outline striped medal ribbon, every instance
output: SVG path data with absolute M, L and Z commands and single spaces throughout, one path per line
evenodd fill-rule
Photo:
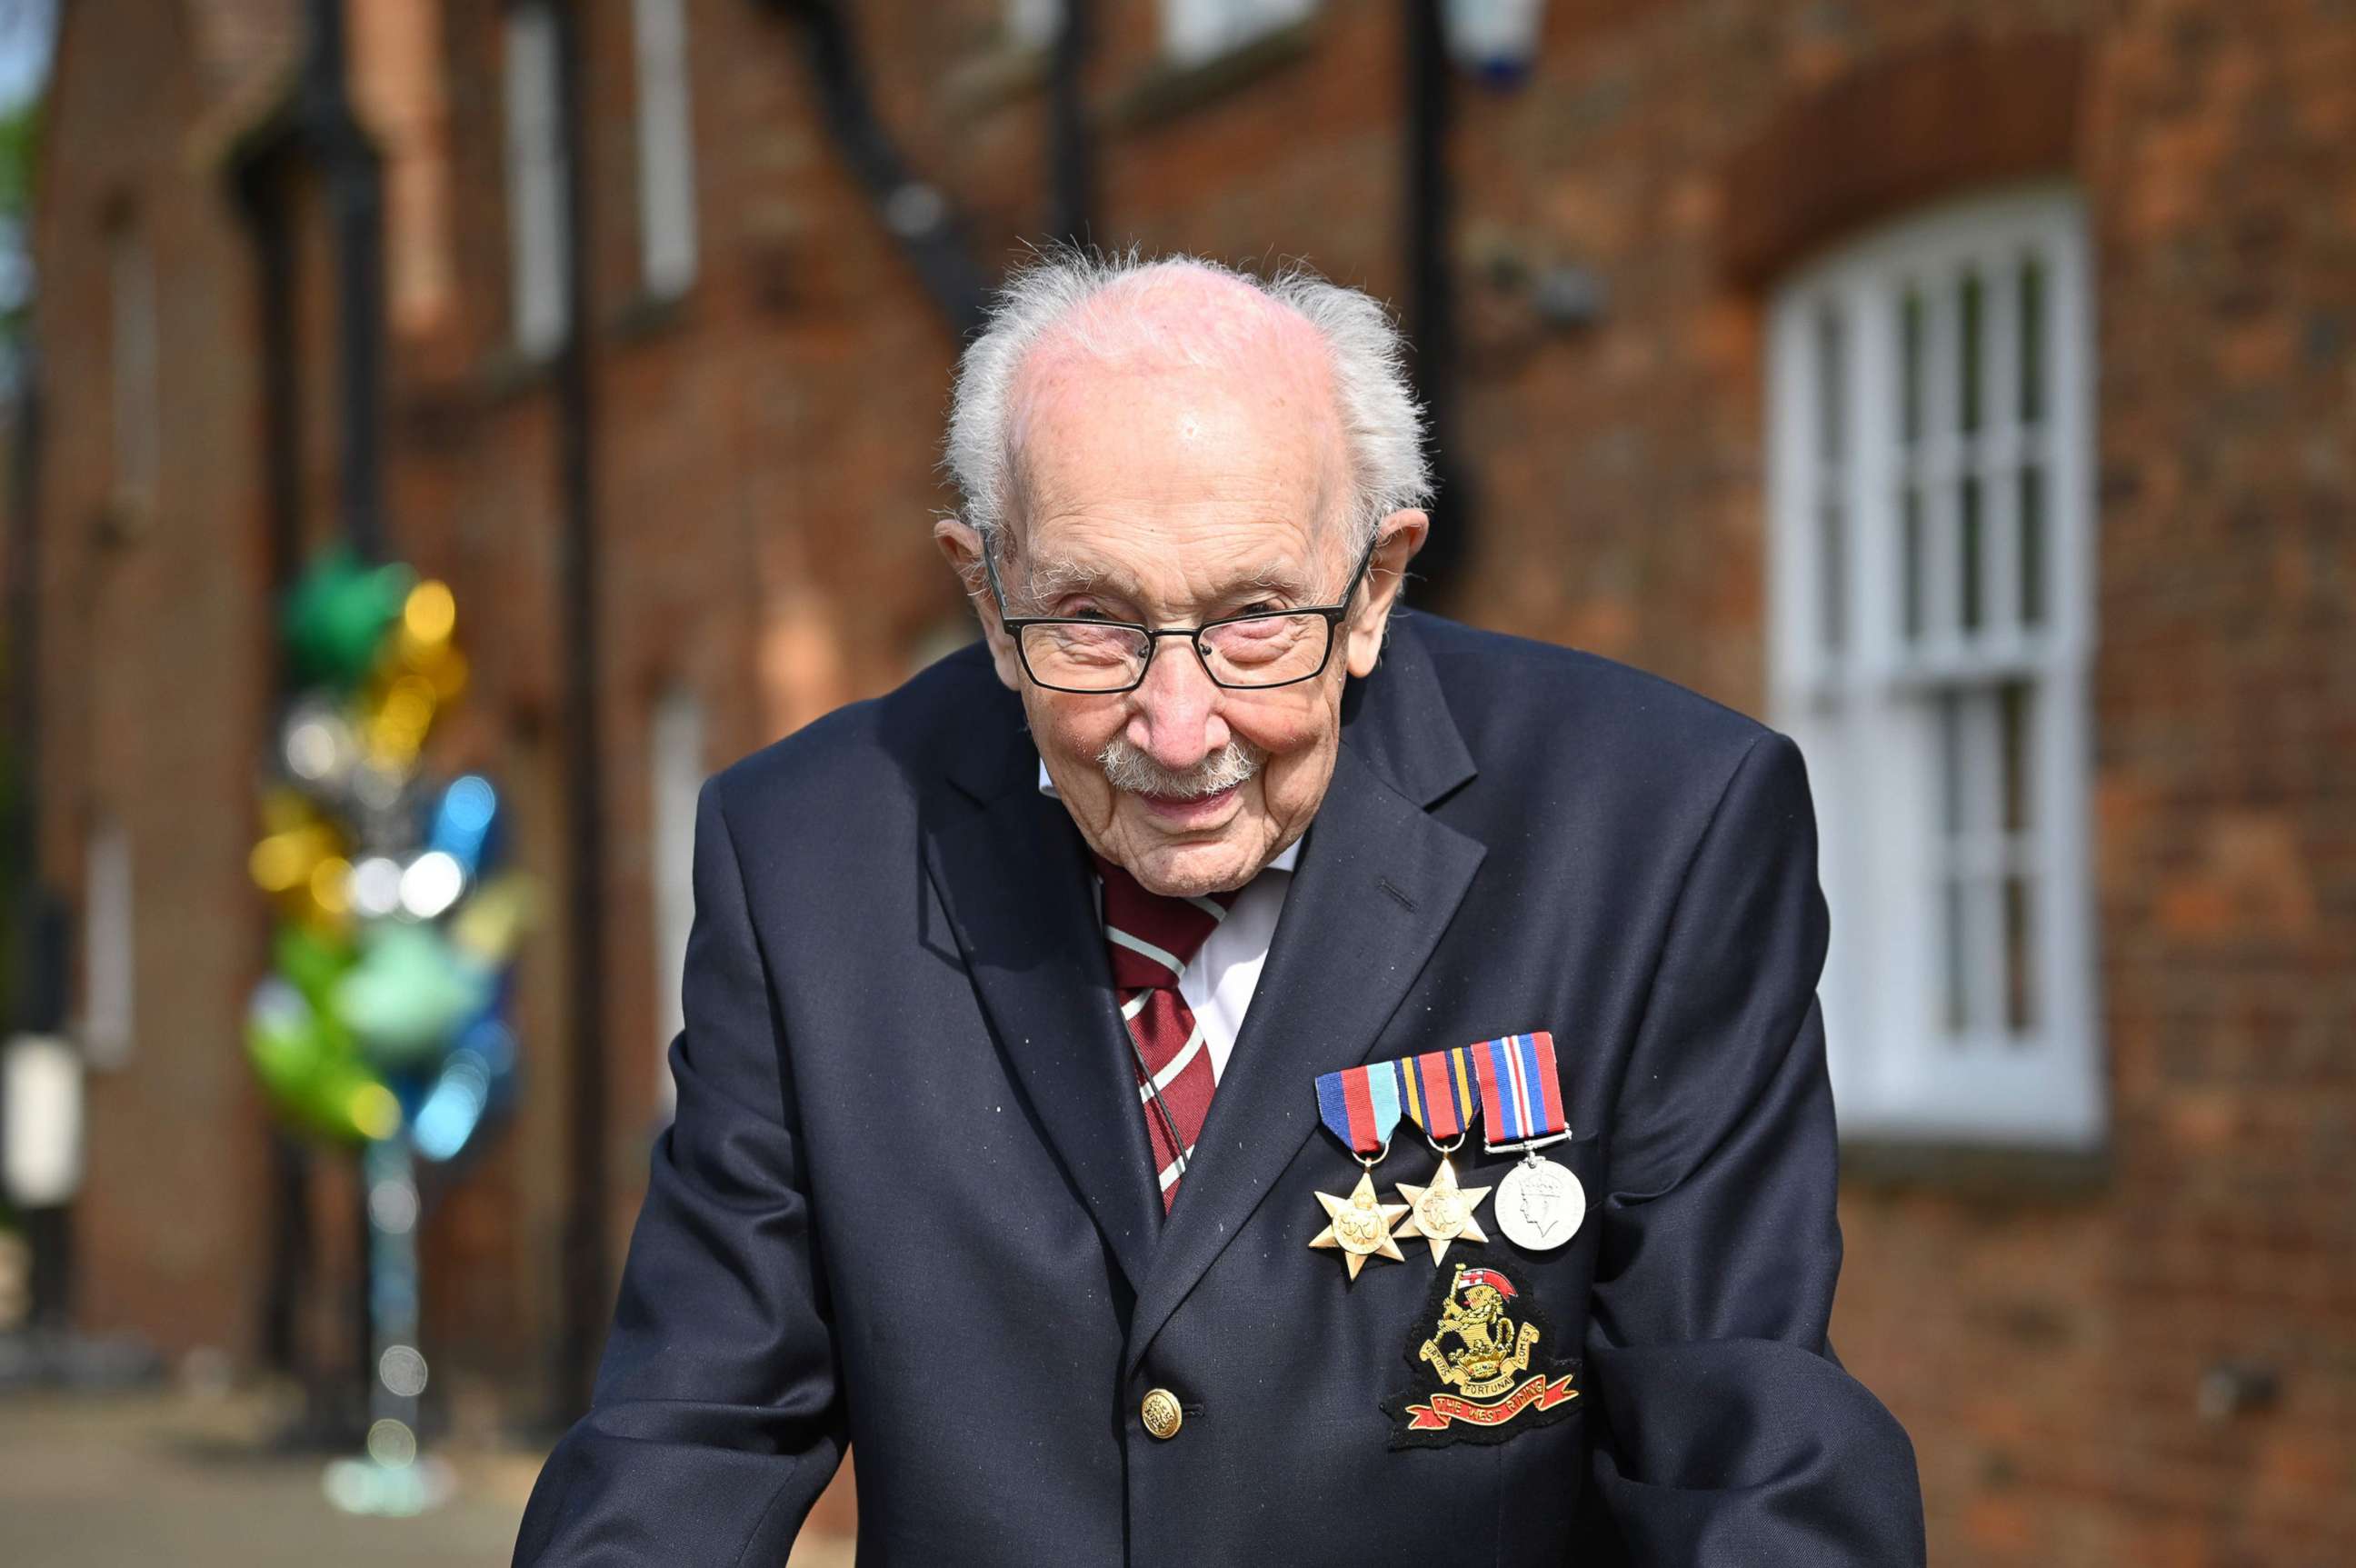
M 1320 1076 L 1315 1084 L 1321 1121 L 1349 1149 L 1364 1169 L 1350 1195 L 1338 1197 L 1322 1191 L 1315 1193 L 1329 1223 L 1309 1244 L 1314 1249 L 1340 1249 L 1349 1279 L 1354 1282 L 1369 1257 L 1404 1261 L 1391 1232 L 1394 1224 L 1408 1211 L 1405 1204 L 1381 1204 L 1372 1180 L 1371 1170 L 1386 1155 L 1403 1109 L 1398 1063 L 1388 1062 L 1355 1067 Z
M 1526 1157 L 1500 1182 L 1494 1214 L 1508 1240 L 1531 1251 L 1548 1251 L 1568 1242 L 1582 1223 L 1587 1199 L 1575 1174 L 1536 1153 L 1537 1149 L 1569 1138 L 1553 1039 L 1547 1031 L 1504 1036 L 1467 1048 L 1479 1086 L 1485 1122 L 1484 1145 L 1492 1152 L 1521 1151 Z
M 1437 1170 L 1428 1184 L 1397 1183 L 1398 1190 L 1409 1209 L 1397 1234 L 1427 1240 L 1434 1264 L 1441 1262 L 1451 1241 L 1484 1242 L 1488 1240 L 1474 1213 L 1491 1188 L 1461 1187 L 1450 1156 L 1463 1143 L 1472 1119 L 1483 1111 L 1470 1048 L 1459 1047 L 1425 1053 L 1389 1064 L 1396 1069 L 1405 1115 L 1419 1128 L 1440 1156 Z

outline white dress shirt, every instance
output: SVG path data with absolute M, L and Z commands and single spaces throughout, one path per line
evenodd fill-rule
M 1239 892 L 1222 920 L 1183 970 L 1178 989 L 1199 1026 L 1210 1058 L 1215 1085 L 1222 1076 L 1255 992 L 1299 856 L 1301 843 L 1296 839 Z M 1061 800 L 1043 760 L 1039 768 L 1038 789 L 1048 797 Z M 1100 926 L 1101 922 L 1101 882 L 1095 881 Z

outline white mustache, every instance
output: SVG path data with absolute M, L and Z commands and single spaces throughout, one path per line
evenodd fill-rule
M 1169 770 L 1127 741 L 1116 736 L 1095 758 L 1109 782 L 1118 789 L 1169 799 L 1192 800 L 1214 795 L 1248 780 L 1258 772 L 1265 757 L 1234 739 L 1183 773 Z

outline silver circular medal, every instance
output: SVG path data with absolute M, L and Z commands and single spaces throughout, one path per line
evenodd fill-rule
M 1542 1252 L 1561 1246 L 1572 1237 L 1583 1220 L 1586 1202 L 1582 1186 L 1570 1171 L 1545 1158 L 1532 1155 L 1502 1177 L 1494 1205 L 1494 1216 L 1508 1240 L 1526 1250 Z

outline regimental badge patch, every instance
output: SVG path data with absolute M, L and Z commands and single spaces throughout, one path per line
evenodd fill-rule
M 1549 1337 L 1529 1289 L 1501 1265 L 1457 1264 L 1451 1276 L 1436 1275 L 1433 1299 L 1408 1340 L 1405 1356 L 1415 1375 L 1412 1387 L 1382 1402 L 1394 1424 L 1388 1445 L 1394 1449 L 1462 1442 L 1491 1444 L 1567 1417 L 1576 1407 L 1578 1362 L 1541 1359 L 1540 1348 Z

